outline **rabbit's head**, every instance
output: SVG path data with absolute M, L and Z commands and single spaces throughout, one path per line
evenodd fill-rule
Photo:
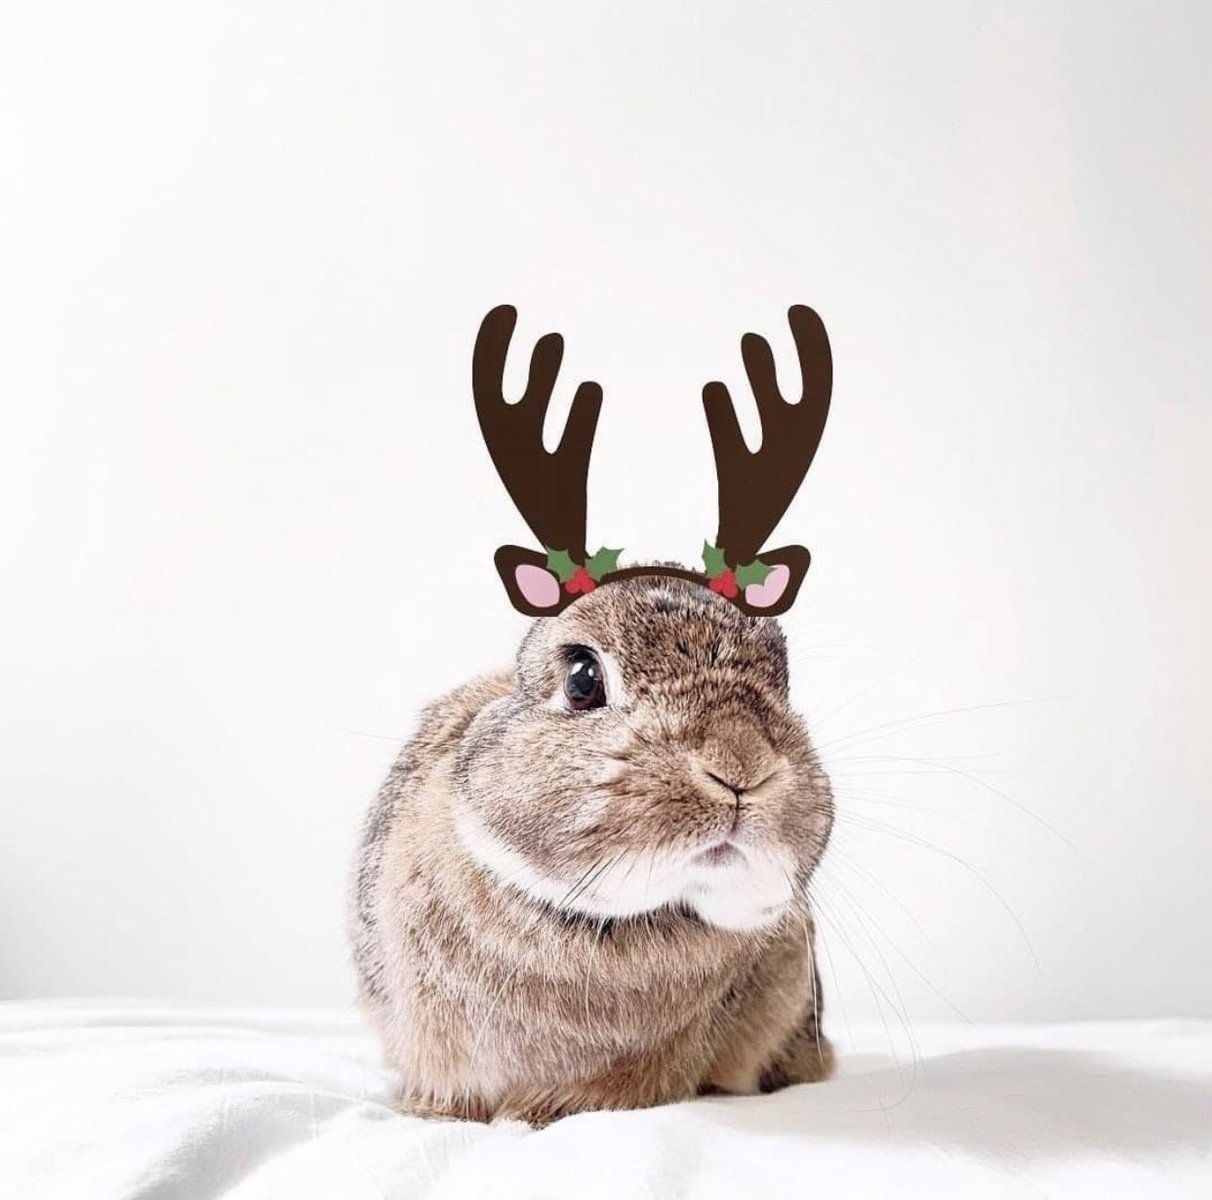
M 463 738 L 457 765 L 455 815 L 464 850 L 501 881 L 564 911 L 599 919 L 630 917 L 674 905 L 713 925 L 742 931 L 773 924 L 804 890 L 829 836 L 833 811 L 830 789 L 801 720 L 789 706 L 786 642 L 775 620 L 747 616 L 714 591 L 676 577 L 638 576 L 595 590 L 557 616 L 536 620 L 519 651 L 514 691 L 482 708 Z
M 825 328 L 815 311 L 798 304 L 787 313 L 803 379 L 800 399 L 790 403 L 779 391 L 771 348 L 758 334 L 746 334 L 740 346 L 763 430 L 760 447 L 748 449 L 726 386 L 712 381 L 702 391 L 719 483 L 719 532 L 703 549 L 704 571 L 668 565 L 617 568 L 618 550 L 586 551 L 586 479 L 603 390 L 593 381 L 579 384 L 558 446 L 548 452 L 542 434 L 564 347 L 559 334 L 547 334 L 536 343 L 525 390 L 518 402 L 507 402 L 501 384 L 517 312 L 501 305 L 484 317 L 473 354 L 473 393 L 481 430 L 502 482 L 546 552 L 503 545 L 495 559 L 510 600 L 537 621 L 519 651 L 514 690 L 481 709 L 465 733 L 458 761 L 455 815 L 464 849 L 502 880 L 560 909 L 601 919 L 636 916 L 673 905 L 717 926 L 745 931 L 773 924 L 804 891 L 829 835 L 833 811 L 829 787 L 801 722 L 789 705 L 785 641 L 774 619 L 794 601 L 811 559 L 803 546 L 762 549 L 812 463 L 831 404 L 832 360 Z

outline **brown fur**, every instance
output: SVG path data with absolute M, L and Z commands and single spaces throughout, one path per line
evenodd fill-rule
M 401 1108 L 414 1113 L 480 1119 L 509 1115 L 538 1125 L 578 1110 L 650 1106 L 713 1091 L 749 1093 L 827 1077 L 833 1054 L 819 1027 L 820 995 L 805 888 L 828 839 L 833 814 L 829 787 L 799 718 L 789 709 L 784 638 L 773 621 L 749 618 L 706 589 L 674 580 L 638 579 L 602 587 L 557 617 L 536 620 L 519 652 L 516 670 L 480 678 L 427 707 L 418 733 L 396 762 L 369 815 L 357 867 L 351 927 L 363 1001 L 402 1080 Z M 710 917 L 732 922 L 731 896 L 695 891 L 670 902 L 644 900 L 652 880 L 680 878 L 676 864 L 732 826 L 745 847 L 769 848 L 785 868 L 787 899 L 762 910 L 760 927 L 723 927 Z M 607 708 L 587 713 L 562 712 L 558 703 L 569 645 L 587 645 L 610 660 L 618 693 Z M 517 863 L 515 876 L 471 853 L 461 835 L 469 820 Z M 626 894 L 634 911 L 610 915 Z M 739 799 L 714 776 L 743 789 Z

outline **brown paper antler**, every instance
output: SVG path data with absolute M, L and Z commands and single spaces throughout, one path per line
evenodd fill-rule
M 795 305 L 787 314 L 797 350 L 802 378 L 801 399 L 796 403 L 787 402 L 779 391 L 772 352 L 767 340 L 754 332 L 743 335 L 741 353 L 761 422 L 761 442 L 756 452 L 747 449 L 726 384 L 712 381 L 703 387 L 703 403 L 715 454 L 719 502 L 719 526 L 716 545 L 725 551 L 728 561 L 740 565 L 755 559 L 801 485 L 821 440 L 829 409 L 832 384 L 832 361 L 828 337 L 819 316 L 807 306 Z
M 761 423 L 761 441 L 756 452 L 746 447 L 727 386 L 713 381 L 703 387 L 703 401 L 717 468 L 719 523 L 715 547 L 705 547 L 704 555 L 715 580 L 712 585 L 750 612 L 772 615 L 786 611 L 794 601 L 811 560 L 807 548 L 795 545 L 763 552 L 761 547 L 778 523 L 800 487 L 819 446 L 829 411 L 832 387 L 832 356 L 826 331 L 818 315 L 808 306 L 794 305 L 787 312 L 803 378 L 799 402 L 787 402 L 778 387 L 773 356 L 767 339 L 750 332 L 741 339 L 741 353 Z
M 545 555 L 512 545 L 499 547 L 494 560 L 513 605 L 530 616 L 557 613 L 596 583 L 586 569 L 587 478 L 592 445 L 602 401 L 602 388 L 592 380 L 579 384 L 557 450 L 548 453 L 543 444 L 543 427 L 563 356 L 563 338 L 556 332 L 541 337 L 533 349 L 526 389 L 517 403 L 506 402 L 503 393 L 504 366 L 517 315 L 513 306 L 501 305 L 491 310 L 483 320 L 473 352 L 473 394 L 480 427 L 496 469 L 521 516 L 546 550 Z M 551 569 L 555 561 L 568 566 L 561 576 Z
M 544 335 L 533 348 L 527 385 L 520 401 L 507 403 L 502 391 L 505 360 L 517 317 L 514 307 L 502 304 L 489 312 L 481 325 L 473 356 L 473 388 L 476 410 L 483 436 L 499 475 L 524 520 L 544 547 L 566 550 L 577 563 L 585 558 L 587 476 L 592 445 L 603 397 L 599 383 L 583 381 L 576 391 L 561 440 L 555 452 L 546 451 L 543 444 L 543 427 L 563 355 L 563 339 L 557 332 Z

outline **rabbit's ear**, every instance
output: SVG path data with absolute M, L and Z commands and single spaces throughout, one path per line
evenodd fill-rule
M 746 613 L 755 616 L 779 616 L 786 612 L 794 602 L 810 563 L 810 552 L 802 546 L 789 546 L 761 553 L 760 560 L 771 568 L 764 581 L 759 584 L 748 584 L 733 602 Z
M 499 548 L 493 558 L 511 603 L 520 612 L 529 616 L 550 616 L 561 611 L 576 598 L 563 589 L 557 576 L 547 568 L 547 555 L 517 546 L 507 545 Z

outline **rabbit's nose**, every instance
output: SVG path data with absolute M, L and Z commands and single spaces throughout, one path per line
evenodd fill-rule
M 704 777 L 732 794 L 738 802 L 743 796 L 758 789 L 771 778 L 774 772 L 748 769 L 738 763 L 726 766 L 718 762 L 706 762 L 700 759 L 696 764 Z
M 746 729 L 743 736 L 714 738 L 697 748 L 692 757 L 705 778 L 730 792 L 737 798 L 760 787 L 776 770 L 777 762 L 755 731 Z
M 729 790 L 739 799 L 747 793 L 758 790 L 771 776 L 767 775 L 759 779 L 742 783 L 732 781 L 710 770 L 704 772 L 712 781 Z
M 739 798 L 747 788 L 732 782 L 718 774 L 707 769 L 705 772 L 708 778 L 730 791 Z

